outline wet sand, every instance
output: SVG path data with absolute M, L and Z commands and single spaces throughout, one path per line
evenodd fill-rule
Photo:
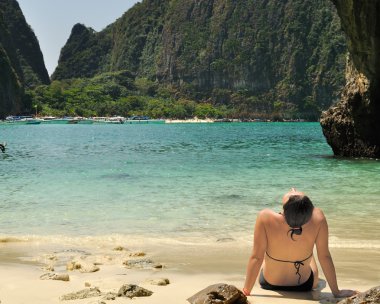
M 59 296 L 84 289 L 86 283 L 91 287 L 97 287 L 103 292 L 116 292 L 124 284 L 135 284 L 154 292 L 152 296 L 132 299 L 138 303 L 154 303 L 158 304 L 177 303 L 187 303 L 186 299 L 207 286 L 218 283 L 228 283 L 240 288 L 244 285 L 246 263 L 251 249 L 249 244 L 227 239 L 213 243 L 184 243 L 168 240 L 133 240 L 128 243 L 122 243 L 118 238 L 90 239 L 78 239 L 74 241 L 65 240 L 50 242 L 39 240 L 17 242 L 13 240 L 0 242 L 0 304 L 36 303 L 40 304 L 69 303 L 84 303 L 89 304 L 102 303 L 127 303 L 132 300 L 125 298 L 117 298 L 113 301 L 101 300 L 101 297 L 70 301 L 60 301 Z M 340 288 L 364 291 L 380 283 L 380 252 L 375 249 L 359 249 L 331 248 L 334 259 Z M 256 284 L 253 290 L 254 297 L 249 297 L 250 302 L 255 304 L 316 303 L 336 303 L 322 275 L 319 290 L 308 293 L 292 293 L 274 292 L 263 290 Z M 91 273 L 82 273 L 77 270 L 67 272 L 65 264 L 76 259 L 83 259 L 90 263 L 96 263 L 101 270 Z M 148 267 L 144 269 L 126 268 L 123 262 L 132 259 L 149 259 L 164 266 L 161 270 Z M 47 280 L 41 280 L 40 276 L 48 271 L 42 269 L 48 265 L 53 265 L 55 273 L 69 273 L 70 282 Z M 166 286 L 151 285 L 148 280 L 166 277 L 171 283 Z M 130 257 L 130 254 L 145 252 L 146 256 Z M 121 246 L 126 250 L 113 250 Z

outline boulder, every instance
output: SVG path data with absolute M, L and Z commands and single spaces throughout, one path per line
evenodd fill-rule
M 117 297 L 126 297 L 130 298 L 139 297 L 145 297 L 150 296 L 154 293 L 152 291 L 148 290 L 136 285 L 130 284 L 124 284 L 119 290 L 117 295 L 119 296 Z
M 110 292 L 106 294 L 105 294 L 103 298 L 103 300 L 115 300 L 118 295 L 117 293 Z
M 336 7 L 341 21 L 342 28 L 347 36 L 349 52 L 346 69 L 346 85 L 342 93 L 341 100 L 327 111 L 323 112 L 320 120 L 323 132 L 335 155 L 349 157 L 359 157 L 380 158 L 380 122 L 379 118 L 380 112 L 380 32 L 375 24 L 380 12 L 380 1 L 332 0 Z
M 70 271 L 77 270 L 78 270 L 83 273 L 90 273 L 94 272 L 99 271 L 99 267 L 92 263 L 81 262 L 73 261 L 72 261 L 68 263 L 67 262 L 66 269 Z
M 149 259 L 130 259 L 123 262 L 123 264 L 128 268 L 136 268 L 140 269 L 145 268 L 151 268 L 155 267 L 155 263 L 151 260 Z
M 101 296 L 102 294 L 100 290 L 98 288 L 94 287 L 95 288 L 89 288 L 81 290 L 77 292 L 70 293 L 62 296 L 60 298 L 61 301 L 70 300 L 75 300 L 88 298 Z
M 380 302 L 380 286 L 376 287 L 372 288 L 365 292 L 361 293 L 358 294 L 354 296 L 343 300 L 337 303 L 340 304 L 379 304 Z
M 192 304 L 248 304 L 246 296 L 237 288 L 235 286 L 222 283 L 218 283 L 220 284 L 211 285 L 200 291 L 188 299 L 186 300 Z
M 40 276 L 41 281 L 42 280 L 53 280 L 68 281 L 70 280 L 69 275 L 65 273 L 60 273 L 62 274 L 56 273 L 46 273 Z
M 170 284 L 170 283 L 169 279 L 165 278 L 160 278 L 156 279 L 152 279 L 147 281 L 152 285 L 165 286 L 169 284 Z

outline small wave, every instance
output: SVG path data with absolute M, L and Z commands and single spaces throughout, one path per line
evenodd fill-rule
M 26 242 L 29 240 L 25 237 L 1 237 L 0 235 L 0 243 L 13 243 Z
M 358 249 L 380 249 L 380 241 L 378 240 L 363 240 L 345 239 L 341 239 L 337 237 L 333 236 L 329 238 L 331 239 L 330 240 L 329 244 L 331 248 L 337 248 Z

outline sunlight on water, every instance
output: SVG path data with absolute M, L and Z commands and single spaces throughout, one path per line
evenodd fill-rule
M 243 123 L 239 124 L 151 125 L 67 125 L 0 126 L 0 142 L 7 141 L 7 153 L 0 153 L 0 225 L 1 235 L 97 235 L 120 234 L 157 235 L 178 238 L 185 236 L 250 237 L 257 211 L 263 208 L 272 208 L 279 211 L 282 194 L 293 185 L 306 192 L 317 206 L 322 208 L 329 220 L 331 233 L 336 246 L 372 246 L 378 246 L 380 241 L 375 227 L 379 226 L 380 164 L 377 160 L 351 160 L 334 158 L 317 123 Z M 359 240 L 368 240 L 364 245 Z

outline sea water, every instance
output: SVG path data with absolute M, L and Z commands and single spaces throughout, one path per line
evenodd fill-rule
M 322 208 L 329 222 L 332 245 L 337 247 L 368 248 L 380 248 L 378 228 L 380 223 L 380 161 L 374 160 L 335 158 L 323 135 L 319 123 L 216 123 L 212 124 L 76 125 L 0 125 L 0 142 L 7 142 L 6 153 L 0 153 L 0 233 L 1 237 L 18 236 L 48 236 L 57 235 L 69 237 L 116 235 L 162 237 L 177 239 L 194 238 L 202 239 L 235 238 L 251 239 L 254 222 L 259 209 L 270 208 L 280 212 L 282 195 L 293 187 L 305 192 L 317 207 Z

